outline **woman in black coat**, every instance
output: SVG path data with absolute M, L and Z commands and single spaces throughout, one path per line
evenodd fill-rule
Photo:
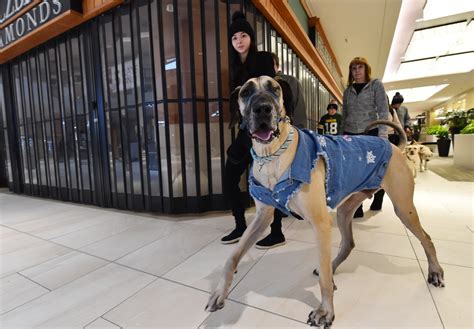
M 224 193 L 227 199 L 231 204 L 232 213 L 235 219 L 236 227 L 232 232 L 221 239 L 222 244 L 235 243 L 239 240 L 246 228 L 245 209 L 239 186 L 240 179 L 252 161 L 250 153 L 252 142 L 245 126 L 242 125 L 239 119 L 238 106 L 234 103 L 230 107 L 237 110 L 232 111 L 230 127 L 234 126 L 238 121 L 239 127 L 237 137 L 227 150 L 227 158 L 225 166 L 224 187 Z M 275 77 L 274 63 L 271 53 L 256 50 L 254 31 L 241 12 L 235 12 L 232 17 L 232 22 L 229 28 L 229 35 L 232 46 L 230 54 L 231 58 L 231 68 L 232 90 L 244 84 L 248 79 L 264 75 Z M 271 234 L 255 244 L 257 248 L 266 249 L 285 244 L 285 239 L 281 229 L 282 212 L 275 211 Z M 236 91 L 230 101 L 236 103 Z

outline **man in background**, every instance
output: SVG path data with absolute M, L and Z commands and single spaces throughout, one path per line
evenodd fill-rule
M 307 119 L 306 106 L 302 90 L 302 87 L 298 79 L 292 76 L 281 73 L 279 58 L 274 52 L 272 54 L 276 76 L 281 78 L 289 84 L 292 96 L 291 99 L 292 111 L 291 115 L 292 119 L 292 124 L 297 127 L 301 129 L 307 127 Z
M 393 96 L 391 104 L 393 109 L 395 110 L 399 119 L 400 123 L 405 130 L 407 136 L 411 136 L 412 134 L 411 123 L 411 119 L 409 115 L 408 110 L 405 106 L 401 106 L 404 101 L 403 97 L 399 92 L 395 92 L 397 93 Z

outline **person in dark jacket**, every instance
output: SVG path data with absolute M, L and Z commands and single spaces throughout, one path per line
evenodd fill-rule
M 221 243 L 228 244 L 238 242 L 246 228 L 245 209 L 239 185 L 242 176 L 248 167 L 252 160 L 250 153 L 252 142 L 246 128 L 239 119 L 240 114 L 236 103 L 238 91 L 236 88 L 242 86 L 248 79 L 264 75 L 275 77 L 275 73 L 272 56 L 270 52 L 257 51 L 253 29 L 245 18 L 244 14 L 240 12 L 235 12 L 232 17 L 232 22 L 229 28 L 229 37 L 232 45 L 230 53 L 231 59 L 231 78 L 232 82 L 231 107 L 231 117 L 230 128 L 237 124 L 239 125 L 237 137 L 227 150 L 227 158 L 225 166 L 224 185 L 224 194 L 230 203 L 236 226 L 234 230 L 221 239 Z M 285 244 L 285 238 L 281 230 L 281 224 L 282 214 L 279 210 L 275 210 L 274 217 L 274 222 L 279 229 L 275 229 L 272 235 L 256 243 L 257 248 L 266 249 Z
M 384 194 L 385 196 L 385 192 L 382 188 L 374 194 L 372 203 L 370 207 L 371 210 L 377 211 L 382 209 Z M 393 128 L 388 128 L 388 140 L 397 147 L 400 141 L 400 137 Z M 401 126 L 399 119 L 397 115 L 391 105 L 389 105 L 389 120 L 398 125 Z M 387 97 L 387 105 L 389 102 L 388 95 Z
M 318 127 L 318 133 L 320 134 L 337 135 L 341 134 L 342 130 L 341 124 L 342 122 L 342 116 L 337 112 L 338 108 L 338 105 L 334 103 L 330 103 L 327 107 L 327 114 L 321 117 Z
M 409 115 L 408 110 L 405 106 L 401 106 L 404 101 L 403 97 L 399 92 L 395 92 L 397 93 L 393 96 L 391 103 L 393 109 L 395 110 L 401 125 L 404 128 L 407 135 L 411 135 L 412 132 L 411 127 L 411 119 Z
M 297 78 L 293 76 L 284 74 L 281 72 L 280 65 L 279 57 L 274 53 L 272 53 L 273 60 L 274 64 L 274 68 L 276 73 L 276 77 L 282 79 L 289 84 L 290 89 L 292 98 L 291 99 L 291 106 L 292 110 L 291 113 L 288 113 L 288 108 L 285 106 L 287 109 L 287 113 L 291 115 L 293 125 L 301 129 L 303 128 L 307 128 L 307 119 L 306 104 L 304 98 L 301 84 Z
M 378 120 L 388 120 L 389 116 L 389 110 L 385 90 L 382 82 L 378 79 L 372 79 L 371 74 L 371 68 L 367 60 L 362 57 L 356 57 L 349 63 L 349 70 L 347 87 L 344 92 L 343 97 L 342 128 L 345 135 L 354 135 L 363 134 L 367 126 L 372 122 Z M 384 138 L 388 138 L 388 129 L 385 125 L 375 128 L 368 132 L 369 135 L 378 136 Z M 363 217 L 363 209 L 361 204 L 354 214 L 354 218 Z M 371 210 L 377 210 L 377 204 L 371 204 Z

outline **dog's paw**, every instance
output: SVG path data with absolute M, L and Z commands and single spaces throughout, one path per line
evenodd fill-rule
M 436 287 L 445 287 L 444 278 L 443 272 L 430 272 L 428 276 L 428 283 L 429 283 Z
M 323 328 L 330 328 L 335 318 L 334 312 L 326 309 L 321 306 L 316 310 L 314 310 L 309 314 L 307 322 L 310 326 L 314 326 L 318 327 L 323 326 Z
M 205 308 L 205 311 L 210 312 L 214 312 L 218 310 L 223 308 L 224 306 L 225 297 L 221 294 L 216 291 L 211 295 Z

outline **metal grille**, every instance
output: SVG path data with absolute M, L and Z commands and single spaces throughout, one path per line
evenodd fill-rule
M 191 212 L 225 209 L 222 193 L 222 180 L 226 149 L 231 142 L 232 132 L 226 128 L 229 117 L 229 68 L 227 27 L 232 12 L 243 8 L 255 30 L 258 49 L 277 52 L 284 73 L 294 75 L 301 81 L 308 109 L 308 127 L 316 129 L 321 100 L 318 80 L 251 4 L 214 1 L 175 1 L 168 3 L 156 0 L 137 0 L 121 6 L 14 60 L 2 68 L 2 90 L 6 104 L 0 103 L 1 110 L 0 130 L 9 147 L 7 154 L 14 156 L 6 160 L 11 188 L 17 192 L 116 208 L 170 213 Z M 4 109 L 9 106 L 14 109 L 9 117 Z

